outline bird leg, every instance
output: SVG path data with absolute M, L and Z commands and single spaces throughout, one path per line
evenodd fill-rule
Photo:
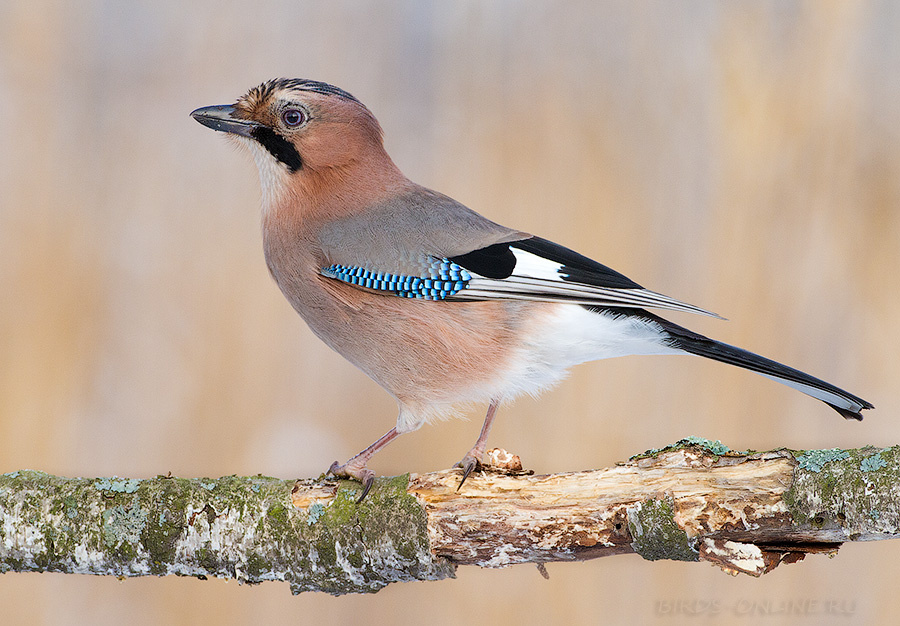
M 499 404 L 499 400 L 492 400 L 488 408 L 486 416 L 478 439 L 473 447 L 456 466 L 463 468 L 463 475 L 456 491 L 458 491 L 471 473 L 481 463 L 481 459 L 485 451 L 487 438 L 491 429 L 495 414 Z
M 372 444 L 342 465 L 336 461 L 332 464 L 327 473 L 335 476 L 353 478 L 360 481 L 363 486 L 362 492 L 357 500 L 357 504 L 361 502 L 369 492 L 374 482 L 375 473 L 366 466 L 372 456 L 401 434 L 394 427 Z

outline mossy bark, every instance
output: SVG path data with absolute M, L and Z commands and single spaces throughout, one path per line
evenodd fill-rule
M 316 590 L 333 594 L 375 592 L 391 582 L 452 577 L 458 564 L 492 567 L 635 553 L 647 559 L 707 560 L 732 573 L 763 574 L 779 564 L 798 561 L 809 553 L 835 551 L 841 542 L 900 537 L 900 448 L 844 450 L 733 452 L 720 443 L 691 437 L 669 447 L 646 452 L 608 469 L 538 476 L 489 471 L 476 473 L 458 490 L 459 470 L 380 479 L 365 500 L 358 504 L 359 484 L 349 481 L 319 480 L 288 481 L 261 476 L 188 479 L 160 476 L 148 479 L 98 478 L 63 478 L 25 469 L 0 476 L 0 572 L 45 571 L 119 576 L 168 575 L 232 578 L 241 582 L 288 581 L 293 592 Z
M 356 506 L 356 484 L 318 483 L 331 492 L 330 504 L 303 511 L 292 506 L 291 493 L 300 484 L 264 476 L 188 479 L 160 476 L 146 480 L 113 478 L 71 479 L 28 470 L 0 475 L 0 571 L 45 571 L 119 576 L 176 575 L 231 578 L 251 584 L 274 579 L 289 582 L 293 591 L 319 590 L 334 594 L 377 591 L 391 581 L 440 579 L 454 574 L 453 565 L 430 554 L 425 516 L 416 499 L 406 493 L 407 476 L 379 480 L 366 501 Z

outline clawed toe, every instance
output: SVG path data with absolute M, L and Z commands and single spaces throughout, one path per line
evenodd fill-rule
M 487 438 L 499 403 L 499 399 L 494 399 L 490 404 L 478 439 L 473 447 L 457 465 L 463 469 L 463 475 L 457 489 L 458 492 L 466 480 L 473 471 L 481 466 L 481 458 L 484 453 Z
M 355 503 L 359 504 L 368 495 L 374 483 L 376 473 L 364 466 L 360 467 L 355 467 L 348 463 L 340 465 L 336 460 L 330 467 L 327 473 L 339 477 L 352 478 L 357 480 L 362 483 L 363 488 L 361 494 Z
M 359 497 L 356 502 L 358 504 L 362 502 L 364 498 L 368 495 L 374 483 L 375 475 L 373 471 L 366 469 L 363 475 L 360 479 L 362 483 L 363 489 Z
M 465 456 L 457 465 L 459 467 L 463 469 L 463 475 L 457 488 L 458 492 L 471 473 L 480 466 L 480 461 L 475 456 L 470 453 Z

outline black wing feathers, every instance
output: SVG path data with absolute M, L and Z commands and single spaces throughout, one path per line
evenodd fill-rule
M 516 264 L 516 259 L 508 243 L 497 243 L 465 254 L 448 258 L 453 262 L 472 272 L 488 278 L 499 279 L 506 279 L 512 274 Z
M 618 289 L 643 289 L 640 285 L 618 272 L 570 249 L 538 237 L 532 237 L 527 239 L 506 243 L 498 243 L 448 259 L 471 271 L 487 278 L 504 279 L 512 275 L 515 269 L 516 259 L 511 248 L 519 249 L 560 264 L 559 274 L 562 280 L 581 284 Z
M 539 237 L 534 237 L 525 240 L 513 242 L 509 245 L 561 264 L 560 275 L 563 280 L 601 287 L 623 289 L 642 289 L 642 286 L 616 271 L 568 248 Z

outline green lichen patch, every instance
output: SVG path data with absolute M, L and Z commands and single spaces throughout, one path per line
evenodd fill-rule
M 677 442 L 681 444 L 701 446 L 710 452 L 716 455 L 724 455 L 732 452 L 730 448 L 718 440 L 713 441 L 705 438 L 694 436 L 689 436 Z
M 674 517 L 674 501 L 670 498 L 652 499 L 640 502 L 629 508 L 627 514 L 629 531 L 633 539 L 632 547 L 636 553 L 648 560 L 658 560 L 662 559 L 686 561 L 699 561 L 699 554 L 692 546 L 692 542 L 683 529 L 676 524 Z
M 14 482 L 21 485 L 26 488 L 31 488 L 44 487 L 50 485 L 56 477 L 38 470 L 23 469 L 5 474 L 1 478 L 7 478 Z
M 699 447 L 716 456 L 722 456 L 730 454 L 745 454 L 740 452 L 734 451 L 720 441 L 707 439 L 702 437 L 694 436 L 689 436 L 679 440 L 675 443 L 664 447 L 651 449 L 639 454 L 634 455 L 628 460 L 637 460 L 645 458 L 653 458 L 664 452 L 679 450 L 694 447 Z
M 94 488 L 103 491 L 133 494 L 140 486 L 142 482 L 138 479 L 125 479 L 117 477 L 99 478 L 93 484 Z
M 883 535 L 892 535 L 900 524 L 900 447 L 880 449 L 868 447 L 863 449 L 806 451 L 797 454 L 798 462 L 791 487 L 783 496 L 796 526 L 834 532 L 836 542 L 844 538 L 876 538 Z
M 864 458 L 860 463 L 860 469 L 865 472 L 876 471 L 885 467 L 888 465 L 887 461 L 884 459 L 879 451 L 872 455 Z
M 846 459 L 850 456 L 848 451 L 834 448 L 836 449 L 809 450 L 803 451 L 797 458 L 800 468 L 814 472 L 819 472 L 829 463 Z
M 104 543 L 109 547 L 115 547 L 124 542 L 135 544 L 139 541 L 148 519 L 148 511 L 140 506 L 135 498 L 130 506 L 117 505 L 106 510 L 102 514 Z
M 312 525 L 316 523 L 321 517 L 324 514 L 325 508 L 321 503 L 317 502 L 311 505 L 308 510 L 307 515 L 307 525 Z

